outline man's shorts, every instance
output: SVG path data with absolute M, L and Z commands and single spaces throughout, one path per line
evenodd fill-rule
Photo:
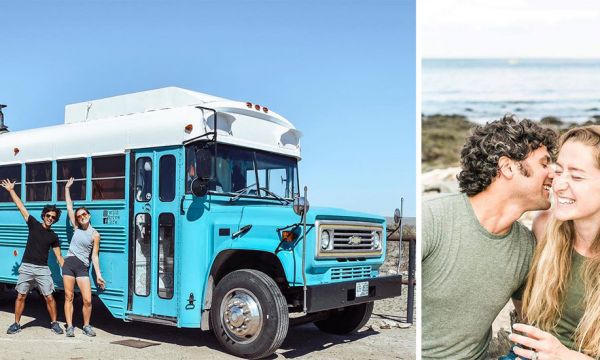
M 54 285 L 49 266 L 43 266 L 26 263 L 22 263 L 19 269 L 19 274 L 16 287 L 17 292 L 21 294 L 28 294 L 31 289 L 37 286 L 43 296 L 47 296 L 52 294 L 54 290 Z
M 69 256 L 64 259 L 64 263 L 62 269 L 62 275 L 72 276 L 77 278 L 82 277 L 89 277 L 89 267 L 85 265 L 82 261 L 75 256 Z

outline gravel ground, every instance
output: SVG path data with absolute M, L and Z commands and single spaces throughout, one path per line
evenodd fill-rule
M 49 319 L 42 299 L 35 292 L 28 297 L 25 313 L 21 322 L 24 331 L 14 335 L 8 335 L 4 332 L 14 320 L 13 310 L 15 294 L 13 290 L 0 294 L 0 359 L 30 359 L 34 358 L 55 359 L 145 359 L 235 359 L 223 351 L 211 332 L 204 332 L 197 329 L 179 329 L 167 326 L 137 322 L 127 323 L 113 318 L 100 301 L 94 297 L 92 323 L 98 335 L 95 339 L 84 336 L 81 332 L 81 298 L 75 297 L 74 323 L 77 329 L 74 339 L 52 334 L 49 329 Z M 322 333 L 312 323 L 290 328 L 286 339 L 279 350 L 269 359 L 291 359 L 295 358 L 310 359 L 415 359 L 416 328 L 402 322 L 406 316 L 406 287 L 403 287 L 403 296 L 376 302 L 373 315 L 367 325 L 356 334 L 339 336 Z M 111 343 L 127 339 L 137 339 L 156 344 L 142 349 L 137 349 Z M 64 323 L 61 294 L 57 295 L 59 322 Z M 397 258 L 391 260 L 388 264 L 397 264 Z M 387 265 L 384 271 L 395 268 Z
M 172 327 L 138 322 L 128 323 L 113 318 L 98 299 L 94 299 L 93 324 L 98 335 L 95 339 L 84 336 L 81 331 L 80 299 L 76 299 L 75 320 L 76 336 L 72 338 L 52 334 L 48 328 L 49 322 L 43 301 L 38 295 L 33 294 L 28 298 L 26 310 L 21 322 L 23 331 L 14 335 L 6 335 L 5 330 L 14 321 L 13 312 L 14 292 L 7 292 L 0 297 L 0 359 L 29 359 L 34 358 L 57 359 L 165 359 L 196 359 L 200 358 L 221 359 L 231 359 L 235 358 L 223 352 L 211 332 L 203 332 L 197 329 L 179 329 Z M 376 302 L 374 314 L 365 328 L 353 335 L 339 336 L 322 333 L 314 325 L 310 324 L 290 328 L 288 335 L 282 346 L 271 359 L 290 359 L 294 358 L 313 359 L 415 359 L 415 327 L 385 329 L 385 321 L 400 320 L 401 298 L 393 298 Z M 137 349 L 114 344 L 110 342 L 127 339 L 138 339 L 158 344 L 142 349 Z M 58 298 L 59 314 L 63 303 Z M 64 321 L 63 317 L 59 315 L 59 321 Z

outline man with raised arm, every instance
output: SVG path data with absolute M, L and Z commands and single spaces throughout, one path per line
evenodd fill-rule
M 54 334 L 64 334 L 57 320 L 56 302 L 52 294 L 54 290 L 54 284 L 48 264 L 48 257 L 49 249 L 52 248 L 61 267 L 64 261 L 61 254 L 58 236 L 50 227 L 59 220 L 61 211 L 53 205 L 46 205 L 42 211 L 42 223 L 38 222 L 35 218 L 31 216 L 14 190 L 15 183 L 5 178 L 0 184 L 8 192 L 28 225 L 28 239 L 19 272 L 16 288 L 18 294 L 15 303 L 15 322 L 7 329 L 7 334 L 13 334 L 21 332 L 20 319 L 24 309 L 26 297 L 33 286 L 37 286 L 40 292 L 44 297 L 51 320 L 50 329 Z
M 436 198 L 423 202 L 422 224 L 422 359 L 486 359 L 492 332 L 492 322 L 511 298 L 519 310 L 521 294 L 533 255 L 534 237 L 528 229 L 517 221 L 526 211 L 548 209 L 550 205 L 549 192 L 552 183 L 551 156 L 556 147 L 556 134 L 528 120 L 520 121 L 513 116 L 508 115 L 501 119 L 476 127 L 461 151 L 462 170 L 458 176 L 461 193 Z

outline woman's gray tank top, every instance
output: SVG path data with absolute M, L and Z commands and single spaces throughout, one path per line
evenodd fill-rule
M 67 256 L 76 256 L 80 260 L 87 266 L 90 267 L 90 260 L 93 247 L 93 235 L 96 231 L 90 224 L 87 229 L 83 230 L 78 228 L 74 230 Z

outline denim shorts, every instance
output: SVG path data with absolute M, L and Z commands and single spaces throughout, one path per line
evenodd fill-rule
M 72 276 L 76 278 L 83 277 L 89 277 L 89 267 L 85 265 L 82 261 L 75 256 L 68 256 L 64 259 L 64 263 L 62 269 L 62 275 Z
M 33 287 L 38 287 L 38 288 L 43 296 L 51 295 L 54 291 L 54 285 L 49 266 L 43 266 L 26 263 L 22 263 L 19 269 L 19 274 L 16 287 L 17 292 L 21 294 L 28 294 Z

